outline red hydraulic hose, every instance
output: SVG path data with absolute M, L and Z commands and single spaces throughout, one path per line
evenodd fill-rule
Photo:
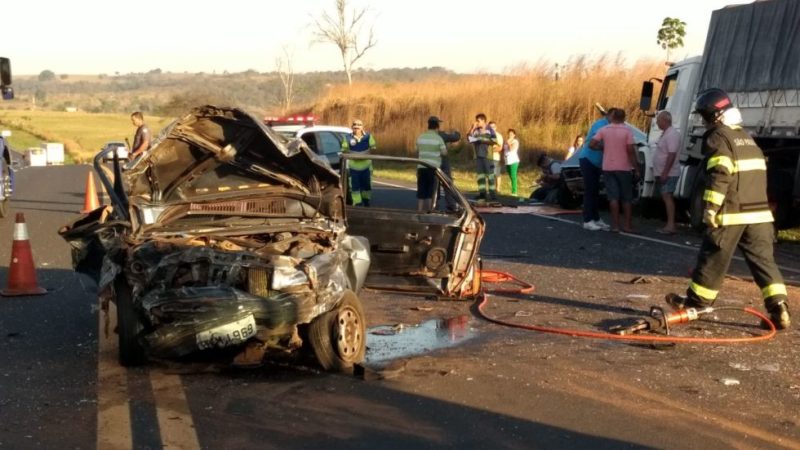
M 510 283 L 519 287 L 513 288 L 502 288 L 486 290 L 480 294 L 477 309 L 480 315 L 485 319 L 494 323 L 510 327 L 540 332 L 578 337 L 631 342 L 692 343 L 717 344 L 744 343 L 750 343 L 769 340 L 775 336 L 777 331 L 775 326 L 767 317 L 757 310 L 747 307 L 738 309 L 760 319 L 770 327 L 769 331 L 763 334 L 744 338 L 707 338 L 683 337 L 664 335 L 619 335 L 610 333 L 522 324 L 506 321 L 489 315 L 483 310 L 488 301 L 487 293 L 510 294 L 531 294 L 535 289 L 532 284 L 523 281 L 508 273 L 490 270 L 482 270 L 480 274 L 482 283 L 490 284 L 501 283 Z

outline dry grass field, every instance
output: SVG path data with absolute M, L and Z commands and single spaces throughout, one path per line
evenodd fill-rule
M 477 113 L 482 112 L 497 123 L 504 135 L 508 128 L 516 129 L 520 138 L 524 164 L 530 163 L 535 153 L 543 151 L 561 159 L 577 134 L 584 134 L 597 115 L 593 105 L 598 102 L 607 107 L 614 106 L 624 108 L 629 114 L 628 121 L 641 127 L 645 125 L 645 118 L 638 110 L 641 81 L 664 74 L 664 65 L 651 61 L 643 61 L 630 66 L 609 58 L 590 61 L 584 58 L 576 58 L 556 77 L 552 66 L 543 64 L 531 67 L 520 67 L 504 75 L 478 75 L 454 79 L 445 77 L 417 82 L 388 84 L 356 83 L 352 86 L 334 86 L 317 104 L 313 111 L 327 123 L 348 124 L 353 118 L 360 117 L 375 134 L 382 152 L 409 155 L 415 138 L 425 128 L 427 116 L 437 115 L 445 120 L 444 128 L 467 131 Z

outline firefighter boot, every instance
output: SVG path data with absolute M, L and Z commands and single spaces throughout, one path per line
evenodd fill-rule
M 712 305 L 711 304 L 707 304 L 699 301 L 693 297 L 683 296 L 674 293 L 670 293 L 665 296 L 666 302 L 675 310 L 681 310 L 687 308 L 704 308 Z
M 784 330 L 789 328 L 791 323 L 790 316 L 787 303 L 784 301 L 781 302 L 769 307 L 768 310 L 770 319 L 778 330 Z M 766 328 L 770 327 L 766 324 L 762 324 Z

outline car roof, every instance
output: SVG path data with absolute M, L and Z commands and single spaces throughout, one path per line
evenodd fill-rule
M 276 129 L 275 131 L 282 132 L 280 133 L 290 134 L 298 138 L 305 134 L 312 132 L 321 131 L 328 131 L 340 133 L 351 133 L 352 129 L 348 127 L 344 126 L 326 125 L 316 125 L 307 127 L 296 130 L 284 130 Z

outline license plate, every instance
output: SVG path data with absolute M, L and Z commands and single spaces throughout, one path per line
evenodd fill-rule
M 256 323 L 253 314 L 237 321 L 216 327 L 212 329 L 198 333 L 196 337 L 198 348 L 202 350 L 214 348 L 222 348 L 243 343 L 252 337 L 256 335 Z

